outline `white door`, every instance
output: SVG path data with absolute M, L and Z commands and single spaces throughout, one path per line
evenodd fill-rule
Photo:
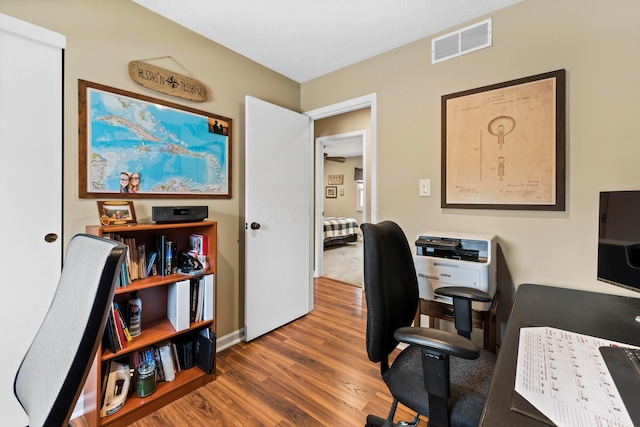
M 245 339 L 249 341 L 308 313 L 312 308 L 312 253 L 311 249 L 313 208 L 313 166 L 311 153 L 310 122 L 309 117 L 263 101 L 247 96 L 245 102 L 245 288 Z
M 2 425 L 13 426 L 28 424 L 28 419 L 13 394 L 13 381 L 19 365 L 42 321 L 49 306 L 60 275 L 62 255 L 62 51 L 65 41 L 63 36 L 5 15 L 0 14 L 0 150 L 0 178 L 4 184 L 0 225 L 1 240 L 0 257 L 4 263 L 2 283 L 3 287 L 3 309 L 0 318 L 0 342 L 2 342 L 0 374 L 0 401 L 3 405 Z M 54 242 L 51 237 L 44 239 L 48 235 L 58 236 Z

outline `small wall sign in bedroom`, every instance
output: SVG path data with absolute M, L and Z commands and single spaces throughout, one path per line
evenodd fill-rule
M 328 175 L 328 184 L 331 185 L 343 185 L 344 176 L 343 174 L 339 174 L 337 175 Z

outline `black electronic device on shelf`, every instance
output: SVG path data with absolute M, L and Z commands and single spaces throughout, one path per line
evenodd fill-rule
M 166 223 L 189 222 L 202 221 L 208 217 L 208 206 L 152 206 L 152 220 L 157 223 Z

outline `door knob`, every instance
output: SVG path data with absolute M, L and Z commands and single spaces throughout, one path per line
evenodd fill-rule
M 260 224 L 256 222 L 252 222 L 250 226 L 252 230 L 256 230 L 260 229 Z
M 44 236 L 44 240 L 49 243 L 55 242 L 56 241 L 58 237 L 57 234 L 53 233 L 49 233 Z

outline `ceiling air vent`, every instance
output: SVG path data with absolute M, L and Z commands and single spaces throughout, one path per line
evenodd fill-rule
M 445 60 L 471 52 L 487 47 L 492 46 L 492 20 L 488 19 L 483 21 L 439 37 L 432 40 L 432 63 L 436 63 Z

